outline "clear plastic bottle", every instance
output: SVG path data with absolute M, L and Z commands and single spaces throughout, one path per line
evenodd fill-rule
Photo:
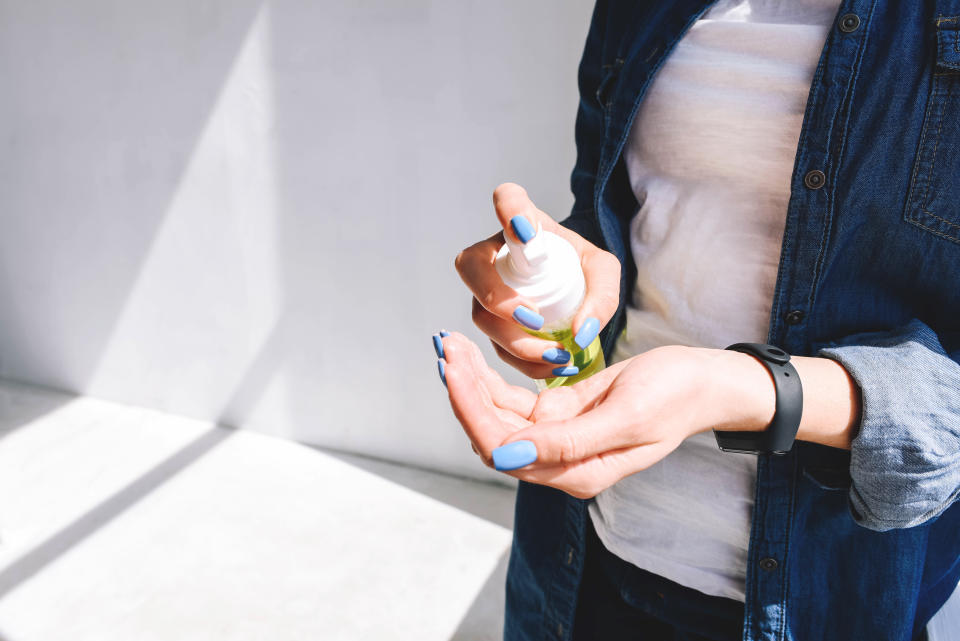
M 585 296 L 585 280 L 579 257 L 574 247 L 560 236 L 543 230 L 539 225 L 535 236 L 523 245 L 505 234 L 506 242 L 497 255 L 495 266 L 504 283 L 537 306 L 537 310 L 544 319 L 544 325 L 538 330 L 524 330 L 533 335 L 560 343 L 572 356 L 570 364 L 579 368 L 579 373 L 569 377 L 557 377 L 536 382 L 540 389 L 572 384 L 589 376 L 606 367 L 598 335 L 584 350 L 574 340 L 572 321 Z

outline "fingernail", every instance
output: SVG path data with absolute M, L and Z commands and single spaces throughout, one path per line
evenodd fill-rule
M 535 237 L 536 231 L 530 222 L 523 216 L 515 216 L 510 220 L 510 224 L 514 232 L 521 242 L 525 244 Z
M 438 358 L 444 358 L 444 354 L 443 345 L 441 340 L 441 336 L 436 334 L 432 336 L 433 344 Z
M 550 363 L 559 364 L 567 363 L 570 359 L 571 355 L 568 351 L 554 347 L 545 350 L 542 356 L 543 360 Z
M 513 313 L 513 318 L 523 325 L 530 329 L 537 330 L 543 326 L 544 318 L 540 315 L 521 305 L 516 308 Z
M 579 373 L 579 368 L 575 366 L 568 366 L 564 367 L 559 367 L 552 370 L 553 374 L 558 377 L 566 377 L 573 376 Z
M 577 345 L 582 349 L 587 348 L 593 341 L 599 332 L 599 322 L 596 318 L 588 317 L 581 326 L 574 339 Z
M 495 468 L 500 471 L 506 471 L 513 470 L 527 466 L 537 460 L 537 451 L 534 443 L 527 440 L 520 440 L 504 445 L 493 450 L 492 455 Z
M 438 359 L 438 367 L 439 375 L 445 387 L 447 386 L 445 375 L 445 361 L 442 359 Z
M 450 333 L 445 330 L 440 330 L 440 336 L 442 337 L 446 337 L 450 336 Z

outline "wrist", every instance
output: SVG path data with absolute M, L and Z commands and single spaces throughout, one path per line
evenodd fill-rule
M 706 431 L 712 428 L 721 431 L 764 431 L 768 429 L 776 411 L 776 388 L 771 375 L 764 365 L 751 355 L 731 350 L 702 350 L 711 354 L 704 366 L 705 375 L 702 384 L 705 391 L 703 406 L 706 413 L 699 431 Z M 802 419 L 796 436 L 797 440 L 808 441 L 848 450 L 860 420 L 860 392 L 855 382 L 841 364 L 827 358 L 794 356 L 791 361 L 804 386 Z
M 709 425 L 704 425 L 704 431 L 711 429 L 726 431 L 762 431 L 768 429 L 776 410 L 776 390 L 772 376 L 765 366 L 755 357 L 741 352 L 715 349 L 710 370 L 710 378 L 708 400 L 711 407 Z

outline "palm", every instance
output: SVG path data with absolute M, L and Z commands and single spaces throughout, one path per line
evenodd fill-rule
M 557 451 L 552 453 L 545 437 L 537 440 L 540 459 L 553 459 L 553 464 L 538 464 L 509 473 L 521 479 L 557 487 L 576 496 L 592 496 L 625 476 L 648 467 L 676 448 L 687 435 L 686 426 L 695 419 L 696 404 L 692 404 L 662 403 L 663 399 L 681 394 L 675 384 L 678 375 L 689 378 L 685 366 L 669 348 L 649 352 L 614 365 L 574 386 L 545 390 L 538 395 L 526 389 L 508 384 L 487 365 L 476 345 L 461 335 L 454 334 L 444 342 L 448 362 L 447 377 L 453 409 L 475 447 L 489 466 L 492 462 L 490 452 L 519 430 L 563 436 L 556 445 Z

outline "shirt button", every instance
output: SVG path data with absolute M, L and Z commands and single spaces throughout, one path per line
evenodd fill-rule
M 825 173 L 819 170 L 811 170 L 804 176 L 804 184 L 811 189 L 820 189 L 825 183 Z
M 764 558 L 759 561 L 760 568 L 766 571 L 771 571 L 775 570 L 778 566 L 778 562 L 774 558 L 768 557 L 769 558 Z
M 792 310 L 785 316 L 785 320 L 787 324 L 792 325 L 796 325 L 802 322 L 805 316 L 803 310 Z
M 851 33 L 855 31 L 859 28 L 861 22 L 859 17 L 855 14 L 852 13 L 846 14 L 840 18 L 839 25 L 840 30 L 845 33 Z

